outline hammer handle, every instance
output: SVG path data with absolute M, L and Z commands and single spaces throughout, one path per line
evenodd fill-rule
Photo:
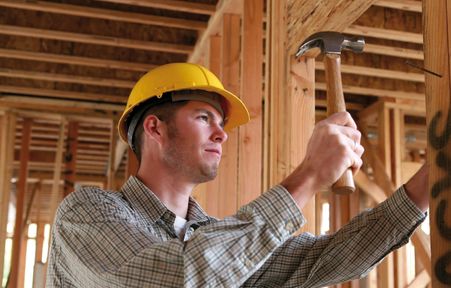
M 346 110 L 342 86 L 340 62 L 340 54 L 324 54 L 324 62 L 326 78 L 327 88 L 327 112 L 329 116 L 337 112 L 347 111 Z M 349 167 L 332 187 L 332 192 L 339 194 L 349 194 L 355 191 L 355 186 L 351 169 Z

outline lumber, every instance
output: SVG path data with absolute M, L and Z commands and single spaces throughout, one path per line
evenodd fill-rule
M 180 11 L 184 12 L 201 14 L 212 15 L 215 11 L 215 5 L 210 4 L 206 3 L 198 3 L 185 1 L 169 0 L 100 0 L 100 1 L 117 3 L 122 4 L 136 5 L 138 6 L 154 8 L 165 9 L 175 11 Z
M 225 14 L 230 14 L 241 15 L 243 7 L 241 0 L 219 0 L 216 6 L 216 10 L 214 14 L 209 19 L 207 27 L 201 34 L 195 46 L 192 50 L 188 58 L 188 62 L 199 63 L 205 52 L 208 48 L 209 42 L 209 37 L 213 35 L 219 35 L 223 29 L 223 21 L 225 17 Z
M 375 7 L 376 6 L 401 10 L 421 13 L 422 11 L 422 5 L 421 1 L 407 0 L 379 0 L 374 3 Z
M 166 52 L 170 53 L 187 54 L 191 52 L 193 47 L 188 45 L 164 43 L 159 42 L 136 40 L 107 36 L 103 35 L 85 34 L 42 29 L 22 27 L 9 25 L 0 25 L 0 34 L 16 36 L 20 36 L 65 41 L 90 44 L 102 45 L 134 49 L 139 49 L 149 51 Z
M 219 201 L 220 188 L 219 183 L 219 177 L 217 177 L 213 180 L 205 184 L 206 196 L 206 210 L 208 214 L 213 216 L 218 217 L 219 213 L 219 208 L 221 204 Z M 210 36 L 209 42 L 209 46 L 208 61 L 209 70 L 216 75 L 220 75 L 221 71 L 221 53 L 222 37 L 218 35 Z M 221 173 L 221 171 L 218 172 Z
M 17 287 L 21 280 L 19 279 L 20 271 L 20 260 L 21 251 L 25 248 L 23 247 L 24 231 L 24 214 L 25 198 L 27 190 L 27 184 L 29 153 L 29 149 L 31 138 L 31 133 L 32 119 L 26 118 L 23 123 L 23 134 L 20 153 L 20 162 L 19 177 L 17 187 L 16 210 L 16 216 L 14 229 L 10 275 L 8 278 L 8 283 L 9 287 Z
M 291 173 L 304 159 L 307 149 L 307 145 L 314 129 L 315 121 L 315 62 L 314 58 L 308 57 L 302 57 L 298 59 L 291 58 L 290 66 L 290 76 L 288 102 L 287 113 L 288 111 L 288 121 L 286 127 L 289 138 L 287 145 L 289 148 L 289 168 Z M 302 232 L 309 232 L 313 234 L 316 232 L 316 225 L 315 202 L 321 200 L 314 197 L 303 207 L 303 213 L 308 221 L 301 229 Z
M 109 9 L 92 8 L 88 6 L 61 4 L 42 1 L 35 1 L 31 2 L 24 0 L 18 0 L 12 1 L 4 0 L 0 0 L 0 6 L 13 8 L 24 9 L 43 12 L 63 14 L 73 16 L 102 19 L 108 20 L 142 24 L 147 25 L 152 25 L 169 27 L 186 29 L 201 30 L 206 28 L 206 24 L 201 21 L 181 19 L 137 13 L 132 13 Z
M 419 44 L 423 44 L 423 36 L 421 33 L 417 33 L 407 32 L 396 30 L 371 27 L 358 25 L 351 25 L 343 31 L 344 33 L 361 36 L 379 38 L 383 39 L 390 40 L 405 42 Z
M 134 86 L 134 82 L 118 79 L 111 79 L 100 77 L 91 77 L 72 75 L 68 74 L 52 73 L 38 72 L 27 70 L 18 70 L 12 69 L 0 68 L 0 77 L 18 78 L 38 80 L 56 82 L 81 84 L 88 85 L 101 86 L 122 88 L 126 88 L 130 89 Z
M 115 176 L 116 172 L 115 165 L 116 151 L 116 147 L 118 139 L 118 130 L 116 129 L 117 125 L 117 120 L 113 120 L 111 123 L 110 135 L 109 144 L 109 156 L 107 166 L 107 184 L 106 186 L 108 190 L 114 190 L 115 188 Z
M 451 41 L 451 4 L 445 0 L 423 0 L 423 25 L 425 60 L 424 64 L 429 70 L 438 72 L 442 77 L 426 73 L 425 91 L 426 95 L 426 117 L 428 137 L 427 152 L 427 161 L 429 165 L 429 185 L 430 205 L 429 209 L 430 213 L 431 261 L 432 272 L 431 279 L 432 288 L 451 287 L 451 284 L 451 193 L 451 97 L 449 88 L 451 83 L 450 63 Z
M 11 191 L 12 164 L 14 152 L 14 143 L 16 124 L 16 115 L 9 111 L 6 111 L 2 117 L 3 120 L 1 124 L 0 157 L 0 199 L 1 203 L 0 208 L 0 259 L 5 259 L 5 248 L 7 223 Z M 4 261 L 0 261 L 0 279 L 3 279 L 3 271 Z
M 219 203 L 221 203 L 219 210 L 219 217 L 224 217 L 227 215 L 231 215 L 236 212 L 238 204 L 238 173 L 237 169 L 238 165 L 238 148 L 239 127 L 228 133 L 228 139 L 223 145 L 223 153 L 218 175 L 219 185 L 220 189 L 219 196 Z M 240 25 L 240 15 L 234 14 L 224 14 L 223 21 L 223 28 L 222 35 L 223 39 L 221 49 L 222 53 L 221 74 L 222 82 L 227 89 L 236 95 L 240 94 L 240 68 L 239 64 L 240 54 L 240 36 L 241 32 Z
M 419 73 L 397 71 L 385 69 L 368 67 L 351 65 L 345 64 L 341 64 L 341 72 L 345 74 L 349 74 L 356 75 L 376 77 L 391 79 L 424 83 L 424 75 Z M 324 70 L 324 64 L 321 62 L 317 62 L 316 66 L 318 70 Z
M 19 94 L 39 96 L 61 99 L 81 100 L 85 100 L 87 102 L 91 102 L 91 106 L 97 102 L 107 104 L 121 104 L 125 105 L 126 101 L 126 97 L 124 97 L 113 95 L 101 94 L 95 93 L 75 92 L 62 90 L 50 89 L 34 88 L 15 86 L 4 85 L 0 85 L 0 92 L 12 93 Z M 103 106 L 106 107 L 112 107 L 108 110 L 122 109 L 123 111 L 123 107 L 111 106 Z M 79 107 L 85 108 L 82 103 Z M 14 99 L 21 99 L 19 98 L 11 98 Z M 72 105 L 76 107 L 78 105 Z M 46 99 L 42 99 L 43 101 Z
M 263 17 L 264 9 L 262 0 L 247 0 L 242 2 L 244 6 L 242 18 L 241 77 L 240 81 L 241 85 L 240 94 L 250 113 L 250 121 L 239 129 L 238 194 L 238 207 L 246 204 L 258 197 L 261 193 L 262 175 L 262 129 L 262 106 L 263 92 L 262 94 L 263 79 L 261 75 L 263 75 Z
M 343 32 L 343 30 L 360 17 L 376 0 L 365 0 L 357 1 L 349 0 L 309 1 L 288 0 L 289 11 L 287 27 L 288 31 L 287 45 L 289 54 L 293 55 L 296 51 L 299 45 L 309 36 L 320 31 L 332 31 Z
M 64 196 L 70 195 L 68 194 L 74 191 L 76 170 L 76 163 L 78 151 L 78 141 L 79 127 L 79 123 L 74 121 L 68 121 L 68 134 L 66 142 L 65 156 L 64 158 L 65 166 L 64 181 L 64 185 L 63 192 L 64 190 Z
M 7 49 L 0 48 L 0 57 L 4 57 L 9 58 L 26 60 L 50 62 L 51 63 L 57 63 L 77 65 L 84 66 L 104 68 L 137 71 L 142 72 L 150 70 L 156 67 L 155 65 L 143 63 L 121 61 L 105 59 L 101 59 L 89 57 L 75 56 L 64 55 L 51 53 L 33 52 L 21 50 L 17 50 Z

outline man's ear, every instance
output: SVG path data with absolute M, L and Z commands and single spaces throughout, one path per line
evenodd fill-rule
M 164 136 L 165 131 L 164 122 L 163 122 L 156 116 L 151 114 L 147 116 L 146 116 L 143 122 L 143 132 L 147 138 L 153 139 L 153 140 L 159 142 L 157 143 L 161 143 L 161 138 L 163 134 Z

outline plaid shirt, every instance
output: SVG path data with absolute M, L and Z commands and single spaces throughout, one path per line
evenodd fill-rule
M 388 253 L 406 243 L 413 230 L 423 221 L 425 216 L 409 199 L 402 188 L 387 200 L 376 207 L 359 215 L 335 234 L 316 237 L 308 233 L 292 236 L 306 221 L 288 192 L 281 186 L 274 187 L 249 204 L 240 208 L 237 214 L 220 221 L 207 216 L 192 198 L 189 203 L 187 228 L 183 241 L 176 237 L 173 225 L 175 217 L 144 184 L 132 176 L 118 192 L 105 191 L 94 187 L 85 187 L 73 193 L 64 200 L 58 210 L 53 228 L 53 238 L 48 266 L 47 287 L 319 287 L 341 282 L 364 275 Z

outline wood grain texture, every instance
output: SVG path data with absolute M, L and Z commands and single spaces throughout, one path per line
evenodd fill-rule
M 449 287 L 451 283 L 451 182 L 451 99 L 450 91 L 451 75 L 450 71 L 451 37 L 451 4 L 444 0 L 423 0 L 423 22 L 425 65 L 428 69 L 438 72 L 442 78 L 426 73 L 426 112 L 428 135 L 427 160 L 430 166 L 429 179 L 430 207 L 431 247 L 432 287 Z

